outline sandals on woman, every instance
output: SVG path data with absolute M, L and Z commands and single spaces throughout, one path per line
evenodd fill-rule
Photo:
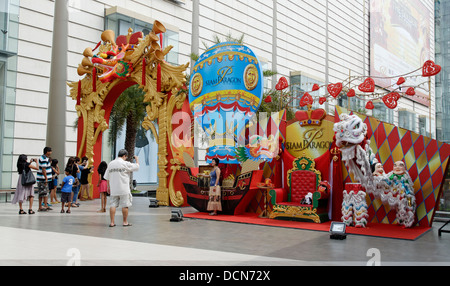
M 28 212 L 28 214 L 35 214 L 35 212 L 31 209 L 29 209 Z
M 25 210 L 24 212 L 23 210 L 24 209 L 20 209 L 19 214 L 26 214 Z

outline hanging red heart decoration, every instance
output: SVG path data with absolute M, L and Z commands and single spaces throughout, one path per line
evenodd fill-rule
M 275 88 L 276 88 L 276 90 L 280 91 L 285 89 L 289 86 L 286 78 L 285 77 L 281 77 L 278 82 Z
M 314 84 L 312 90 L 312 91 L 316 91 L 320 89 L 319 85 L 318 84 Z
M 331 95 L 335 98 L 337 98 L 341 92 L 343 87 L 342 83 L 335 83 L 337 84 L 332 84 L 328 85 L 327 89 L 330 95 Z
M 271 96 L 268 96 L 263 100 L 267 103 L 271 103 L 272 101 L 272 100 Z
M 322 105 L 327 101 L 327 98 L 325 97 L 320 97 L 319 100 L 319 104 Z
M 349 98 L 356 96 L 355 90 L 354 89 L 350 89 L 347 94 L 347 97 L 351 97 Z
M 405 83 L 405 78 L 404 77 L 400 77 L 397 82 L 397 85 L 401 85 L 401 84 Z
M 415 94 L 415 89 L 412 87 L 410 87 L 406 92 L 406 94 L 410 96 L 414 96 L 416 93 Z
M 441 66 L 435 64 L 433 61 L 430 60 L 424 63 L 422 70 L 422 76 L 425 77 L 430 77 L 438 74 L 441 70 Z
M 388 94 L 382 98 L 383 101 L 387 107 L 391 109 L 395 109 L 397 106 L 397 102 L 400 98 L 400 95 L 397 93 L 390 93 Z
M 300 106 L 303 107 L 308 105 L 312 105 L 314 101 L 312 97 L 309 93 L 306 92 L 303 96 L 300 101 Z
M 366 109 L 373 110 L 375 108 L 373 103 L 374 102 L 370 101 L 366 104 Z
M 359 90 L 363 92 L 373 92 L 375 89 L 375 83 L 373 79 L 371 78 L 367 78 L 363 83 L 358 86 Z

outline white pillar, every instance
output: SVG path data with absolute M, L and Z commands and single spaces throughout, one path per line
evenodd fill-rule
M 64 171 L 66 150 L 65 146 L 66 138 L 66 122 L 67 72 L 68 30 L 68 0 L 55 0 L 54 15 L 53 38 L 52 47 L 51 70 L 50 81 L 47 126 L 46 146 L 52 147 L 52 158 L 58 159 L 60 169 Z

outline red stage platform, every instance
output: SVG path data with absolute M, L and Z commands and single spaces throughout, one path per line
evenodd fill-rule
M 198 212 L 196 213 L 184 214 L 184 217 L 195 219 L 203 219 L 220 221 L 238 223 L 243 223 L 267 226 L 278 227 L 293 228 L 307 230 L 328 232 L 330 228 L 331 222 L 327 222 L 319 224 L 313 223 L 271 219 L 265 218 L 259 218 L 256 213 L 246 213 L 242 215 L 224 215 L 210 216 L 209 213 Z M 402 226 L 394 224 L 370 223 L 364 228 L 346 227 L 346 234 L 372 236 L 377 237 L 398 239 L 411 240 L 416 240 L 431 229 L 430 227 L 418 226 L 411 228 L 403 228 Z

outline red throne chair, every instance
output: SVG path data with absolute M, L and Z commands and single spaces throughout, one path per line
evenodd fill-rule
M 315 169 L 315 161 L 305 155 L 296 159 L 293 164 L 293 168 L 287 173 L 288 190 L 281 188 L 270 190 L 271 201 L 273 206 L 273 209 L 269 217 L 273 219 L 283 219 L 303 221 L 319 223 L 329 221 L 327 208 L 329 195 L 329 185 L 325 182 L 321 183 L 321 172 Z M 312 193 L 312 200 L 311 204 L 304 204 L 304 198 L 308 193 Z

